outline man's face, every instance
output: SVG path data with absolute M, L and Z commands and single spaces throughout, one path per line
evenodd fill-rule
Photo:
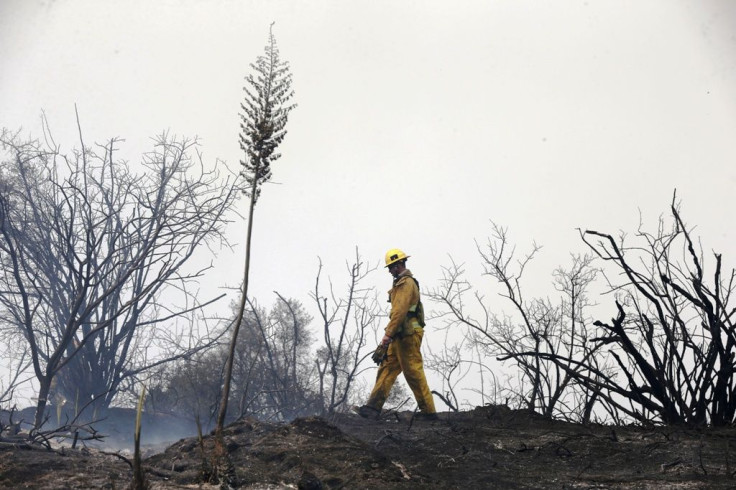
M 401 262 L 396 262 L 388 266 L 388 270 L 392 275 L 393 277 L 397 277 L 398 275 L 401 271 Z

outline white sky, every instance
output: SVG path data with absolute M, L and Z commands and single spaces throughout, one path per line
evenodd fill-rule
M 45 110 L 57 140 L 67 150 L 76 144 L 74 106 L 78 105 L 86 142 L 125 137 L 124 154 L 133 161 L 150 148 L 149 138 L 167 129 L 176 134 L 201 137 L 205 158 L 222 158 L 235 170 L 240 156 L 237 140 L 239 103 L 249 65 L 262 52 L 272 20 L 282 57 L 291 64 L 298 108 L 292 112 L 281 158 L 273 167 L 275 185 L 267 186 L 256 210 L 251 291 L 264 305 L 274 302 L 273 289 L 307 303 L 320 255 L 336 283 L 344 282 L 344 262 L 352 258 L 356 245 L 369 260 L 379 262 L 387 248 L 400 247 L 413 257 L 409 265 L 426 288 L 435 285 L 449 254 L 475 271 L 479 263 L 473 240 L 484 241 L 490 232 L 489 218 L 510 228 L 512 239 L 525 251 L 533 238 L 545 248 L 526 278 L 532 293 L 550 294 L 551 270 L 568 262 L 569 251 L 584 251 L 575 228 L 633 232 L 639 222 L 639 209 L 652 230 L 660 213 L 666 215 L 674 187 L 682 199 L 685 221 L 696 226 L 707 250 L 723 252 L 728 265 L 736 258 L 736 224 L 732 214 L 736 169 L 736 2 L 727 0 L 521 1 L 291 1 L 0 0 L 0 126 L 24 129 L 40 137 L 40 112 Z M 239 284 L 243 256 L 239 246 L 234 254 L 221 253 L 214 284 Z M 390 277 L 382 269 L 372 279 L 381 292 L 390 286 Z M 232 225 L 234 240 L 242 242 L 244 222 Z

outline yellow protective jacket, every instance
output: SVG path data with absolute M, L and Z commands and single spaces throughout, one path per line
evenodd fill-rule
M 410 271 L 406 268 L 394 282 L 393 286 L 389 293 L 389 297 L 391 304 L 391 309 L 388 326 L 384 329 L 386 335 L 393 338 L 413 335 L 415 327 L 419 327 L 419 324 L 415 318 L 407 318 L 409 312 L 415 309 L 420 300 L 419 288 Z

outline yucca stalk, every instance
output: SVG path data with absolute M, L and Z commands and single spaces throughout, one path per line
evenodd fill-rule
M 143 386 L 137 406 L 134 440 L 133 482 L 132 487 L 135 490 L 140 490 L 147 489 L 148 487 L 142 467 L 141 460 L 140 444 L 141 426 L 142 413 L 145 394 L 145 386 Z
M 275 151 L 286 135 L 285 127 L 288 119 L 288 115 L 295 105 L 288 103 L 293 96 L 291 88 L 291 75 L 287 62 L 280 60 L 272 22 L 264 55 L 260 55 L 250 66 L 253 72 L 246 77 L 245 96 L 240 108 L 242 109 L 239 140 L 241 148 L 244 152 L 243 169 L 242 173 L 248 185 L 244 191 L 250 199 L 246 241 L 245 262 L 242 291 L 236 319 L 234 323 L 225 367 L 222 394 L 216 422 L 214 451 L 210 481 L 218 482 L 222 485 L 228 485 L 235 476 L 233 467 L 227 459 L 223 434 L 229 399 L 236 345 L 247 301 L 249 279 L 252 231 L 255 205 L 260 195 L 262 185 L 271 178 L 270 164 L 282 156 Z
M 260 194 L 262 185 L 271 178 L 270 164 L 282 156 L 274 151 L 287 135 L 285 128 L 288 119 L 288 115 L 295 105 L 288 103 L 295 93 L 291 89 L 291 75 L 287 62 L 281 61 L 275 38 L 272 31 L 273 23 L 269 32 L 269 40 L 265 48 L 265 54 L 258 56 L 256 62 L 250 65 L 253 72 L 246 77 L 245 97 L 242 104 L 240 145 L 245 157 L 241 163 L 248 186 L 245 192 L 250 198 L 246 243 L 246 252 L 242 294 L 236 319 L 234 323 L 225 369 L 223 391 L 216 424 L 216 433 L 221 434 L 226 416 L 230 390 L 235 349 L 247 301 L 254 208 Z

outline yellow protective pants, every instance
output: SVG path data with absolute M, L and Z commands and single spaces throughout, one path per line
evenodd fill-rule
M 423 367 L 423 361 L 420 349 L 423 336 L 423 329 L 417 327 L 414 334 L 393 340 L 389 346 L 387 357 L 379 367 L 375 385 L 368 400 L 367 405 L 380 411 L 387 398 L 398 375 L 403 372 L 405 378 L 414 395 L 419 409 L 424 413 L 436 413 L 433 398 L 427 383 Z

